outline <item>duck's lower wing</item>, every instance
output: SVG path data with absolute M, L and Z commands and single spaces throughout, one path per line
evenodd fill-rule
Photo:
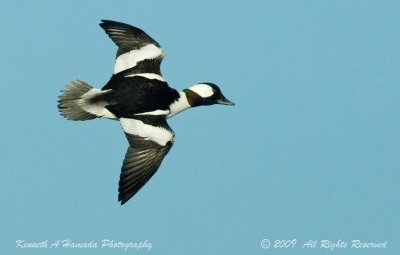
M 119 194 L 118 201 L 124 204 L 138 192 L 156 172 L 160 166 L 162 161 L 173 145 L 175 135 L 168 125 L 165 119 L 165 116 L 144 116 L 139 119 L 133 119 L 121 118 L 120 121 L 129 142 L 129 146 L 127 151 L 125 157 L 121 171 L 119 185 Z

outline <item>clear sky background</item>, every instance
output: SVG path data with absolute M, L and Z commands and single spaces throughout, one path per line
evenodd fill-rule
M 400 1 L 394 1 L 158 1 L 2 1 L 0 5 L 1 13 L 0 45 L 1 81 L 0 106 L 1 203 L 1 254 L 301 254 L 400 254 L 400 156 Z M 71 80 L 80 79 L 101 88 L 108 80 L 112 72 L 116 47 L 98 25 L 102 18 L 122 21 L 142 28 L 163 46 L 167 54 L 162 66 L 163 75 L 174 88 L 182 89 L 198 82 L 209 81 L 219 85 L 227 98 L 237 103 L 236 107 L 212 106 L 189 110 L 168 121 L 177 135 L 175 145 L 154 177 L 133 199 L 121 207 L 117 201 L 117 184 L 127 142 L 118 122 L 107 120 L 80 122 L 67 121 L 59 115 L 56 102 L 61 88 Z M 151 251 L 111 249 L 104 250 L 64 249 L 17 249 L 14 242 L 20 239 L 33 242 L 70 239 L 74 242 L 99 242 L 104 239 L 126 242 L 148 241 L 153 245 Z M 337 249 L 332 252 L 319 249 L 302 249 L 301 245 L 309 240 L 384 242 L 388 239 L 388 248 L 384 250 Z M 260 241 L 266 239 L 298 239 L 294 249 L 261 249 Z

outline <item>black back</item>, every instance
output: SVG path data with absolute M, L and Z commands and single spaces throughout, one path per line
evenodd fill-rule
M 148 112 L 158 110 L 165 110 L 169 109 L 169 105 L 179 98 L 179 93 L 173 88 L 169 87 L 167 83 L 159 80 L 146 78 L 141 76 L 127 77 L 120 75 L 114 75 L 106 85 L 101 89 L 104 90 L 112 89 L 109 93 L 105 94 L 102 99 L 111 104 L 105 107 L 119 118 L 123 117 L 126 118 L 134 118 L 134 115 L 138 113 Z

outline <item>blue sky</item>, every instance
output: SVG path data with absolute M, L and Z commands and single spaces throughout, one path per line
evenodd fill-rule
M 4 1 L 0 1 L 2 89 L 0 96 L 2 120 L 0 124 L 1 154 L 1 251 L 5 254 L 98 254 L 100 249 L 16 249 L 15 240 L 34 242 L 70 239 L 74 242 L 100 242 L 104 239 L 126 242 L 151 241 L 152 250 L 102 249 L 103 254 L 343 254 L 398 254 L 400 250 L 399 148 L 400 106 L 400 2 L 393 1 L 233 1 L 222 3 L 211 1 L 85 1 Z M 79 79 L 101 88 L 108 80 L 112 72 L 116 47 L 98 25 L 102 18 L 122 21 L 142 28 L 162 45 L 167 54 L 162 66 L 163 75 L 174 88 L 183 89 L 195 83 L 207 81 L 219 84 L 226 97 L 237 103 L 235 107 L 213 106 L 189 110 L 168 121 L 177 135 L 175 145 L 154 177 L 133 199 L 121 207 L 117 201 L 117 184 L 127 142 L 118 122 L 106 120 L 75 122 L 65 120 L 58 113 L 56 101 L 60 91 L 70 80 Z M 324 249 L 305 249 L 300 246 L 309 240 L 351 241 L 357 239 L 367 242 L 389 242 L 385 250 L 341 248 L 330 252 Z M 262 249 L 260 243 L 262 239 L 277 240 L 298 239 L 294 249 Z

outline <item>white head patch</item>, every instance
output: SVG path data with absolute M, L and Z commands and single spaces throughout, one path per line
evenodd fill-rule
M 214 93 L 213 88 L 210 86 L 206 84 L 197 84 L 189 88 L 191 90 L 199 95 L 204 98 L 206 98 L 212 96 Z

